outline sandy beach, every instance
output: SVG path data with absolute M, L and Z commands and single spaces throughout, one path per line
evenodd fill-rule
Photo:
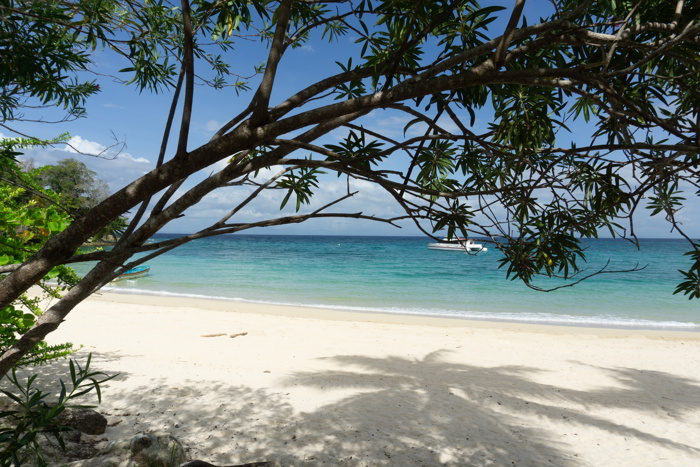
M 392 465 L 643 466 L 700 466 L 700 334 L 694 333 L 542 326 L 393 315 L 369 314 L 231 302 L 102 293 L 81 304 L 48 340 L 53 343 L 69 341 L 83 346 L 79 358 L 93 351 L 94 367 L 120 376 L 104 386 L 100 411 L 109 417 L 108 440 L 148 431 L 166 431 L 178 437 L 189 449 L 190 457 L 224 465 L 274 459 L 285 465 Z M 49 377 L 68 367 L 62 363 L 41 371 Z

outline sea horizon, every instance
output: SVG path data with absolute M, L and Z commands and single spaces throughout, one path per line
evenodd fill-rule
M 370 235 L 358 234 L 338 234 L 320 233 L 316 234 L 296 233 L 254 233 L 249 233 L 244 234 L 240 233 L 227 233 L 216 236 L 221 237 L 247 236 L 252 237 L 349 237 L 353 238 L 358 237 L 363 238 L 367 237 L 396 238 L 422 238 L 429 241 L 431 238 L 424 234 L 404 235 L 374 234 Z M 600 240 L 615 240 L 629 243 L 633 241 L 628 238 L 601 236 L 597 238 L 575 237 L 581 240 L 589 240 L 593 241 Z M 177 232 L 173 233 L 157 233 L 151 238 L 154 239 L 164 237 L 180 237 L 193 234 L 197 232 Z M 636 237 L 640 240 L 669 240 L 683 242 L 688 242 L 684 239 L 675 237 L 652 237 Z M 480 239 L 485 240 L 489 237 L 479 236 L 470 236 L 469 239 Z M 435 235 L 436 238 L 446 238 L 446 235 Z M 461 234 L 456 236 L 461 238 Z

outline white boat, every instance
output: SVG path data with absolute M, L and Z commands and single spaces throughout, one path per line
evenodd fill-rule
M 450 239 L 444 238 L 443 240 L 437 243 L 431 243 L 427 245 L 429 249 L 452 251 L 458 251 L 470 253 L 473 252 L 485 252 L 489 250 L 481 244 L 475 243 L 472 239 L 458 238 Z

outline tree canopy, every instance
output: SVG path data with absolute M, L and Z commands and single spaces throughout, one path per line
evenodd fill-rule
M 75 213 L 83 212 L 95 206 L 107 196 L 107 187 L 105 183 L 97 178 L 97 174 L 86 167 L 84 163 L 72 158 L 59 161 L 54 165 L 42 167 L 38 173 L 38 179 L 45 189 L 49 189 L 58 194 L 61 204 Z
M 43 189 L 49 190 L 58 195 L 58 203 L 74 218 L 84 214 L 90 209 L 94 207 L 106 198 L 108 193 L 107 184 L 99 178 L 97 173 L 91 170 L 82 162 L 72 158 L 59 160 L 55 165 L 44 166 L 33 171 L 33 176 Z M 114 242 L 122 235 L 128 226 L 127 217 L 120 216 L 110 222 L 96 233 L 91 240 L 100 242 L 107 238 Z
M 7 266 L 8 275 L 0 283 L 0 303 L 9 303 L 54 266 L 74 261 L 77 247 L 118 216 L 138 206 L 135 216 L 116 248 L 92 255 L 99 263 L 0 359 L 0 371 L 6 371 L 27 349 L 57 327 L 75 305 L 124 270 L 198 238 L 320 218 L 354 218 L 394 224 L 407 218 L 428 235 L 479 235 L 502 252 L 505 274 L 534 288 L 537 275 L 557 276 L 578 282 L 585 253 L 579 238 L 598 236 L 601 229 L 636 242 L 634 219 L 641 211 L 664 216 L 675 234 L 688 239 L 690 263 L 676 292 L 700 298 L 700 244 L 685 233 L 677 217 L 686 196 L 699 196 L 700 104 L 698 93 L 700 42 L 700 5 L 683 1 L 555 0 L 545 5 L 537 22 L 522 15 L 526 1 L 483 7 L 475 0 L 418 1 L 396 0 L 321 1 L 307 0 L 255 1 L 93 2 L 3 2 L 4 22 L 70 28 L 81 46 L 101 43 L 130 63 L 123 71 L 142 89 L 173 88 L 172 107 L 164 113 L 165 129 L 156 167 L 91 209 L 22 264 Z M 332 41 L 355 37 L 346 57 L 320 58 L 337 62 L 337 72 L 282 98 L 271 92 L 287 78 L 277 72 L 286 52 L 314 37 Z M 202 83 L 240 94 L 244 109 L 220 128 L 209 142 L 193 149 L 188 144 L 195 87 Z M 148 245 L 145 241 L 216 189 L 238 187 L 245 195 L 221 220 L 192 235 Z M 252 222 L 241 222 L 236 214 L 267 190 L 283 190 L 299 212 L 322 189 L 330 173 L 347 179 L 347 191 L 321 208 Z M 401 216 L 385 219 L 370 212 L 343 212 L 343 202 L 357 193 L 358 181 L 382 188 L 405 211 Z M 224 49 L 253 35 L 267 52 L 267 62 L 245 79 L 231 69 L 236 51 L 215 56 L 208 48 Z M 364 125 L 362 118 L 372 112 L 398 111 L 410 117 L 402 138 Z M 33 3 L 55 4 L 77 13 L 64 20 L 35 15 Z M 187 190 L 179 190 L 189 176 L 221 160 L 226 166 Z M 10 71 L 3 88 L 33 94 L 35 83 L 24 84 Z M 575 143 L 564 137 L 574 122 L 590 130 L 588 141 Z M 176 147 L 168 152 L 167 143 L 179 102 L 183 102 Z M 324 136 L 342 130 L 342 140 L 330 145 Z M 262 169 L 272 169 L 273 175 L 259 180 Z M 483 114 L 489 115 L 487 125 L 476 125 Z M 138 252 L 150 252 L 137 260 L 129 259 Z M 150 199 L 161 192 L 153 207 L 149 208 Z M 199 74 L 201 66 L 215 74 Z

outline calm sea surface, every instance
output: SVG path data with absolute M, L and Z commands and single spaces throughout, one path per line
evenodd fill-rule
M 504 269 L 498 269 L 500 253 L 493 249 L 475 256 L 457 252 L 428 250 L 426 237 L 258 236 L 233 235 L 195 241 L 150 261 L 151 272 L 149 276 L 110 285 L 107 289 L 120 292 L 313 306 L 342 310 L 361 310 L 393 313 L 435 315 L 491 320 L 614 327 L 700 330 L 700 300 L 691 301 L 673 292 L 681 277 L 677 269 L 688 269 L 689 261 L 682 254 L 690 248 L 683 240 L 642 239 L 640 251 L 624 240 L 586 240 L 588 267 L 590 272 L 610 261 L 609 269 L 627 269 L 639 264 L 647 269 L 633 273 L 599 275 L 572 288 L 546 293 L 529 290 L 522 282 L 506 280 Z M 160 234 L 155 239 L 160 240 L 177 236 Z M 78 272 L 87 272 L 87 265 L 78 265 Z M 538 285 L 549 286 L 554 282 L 542 281 Z

